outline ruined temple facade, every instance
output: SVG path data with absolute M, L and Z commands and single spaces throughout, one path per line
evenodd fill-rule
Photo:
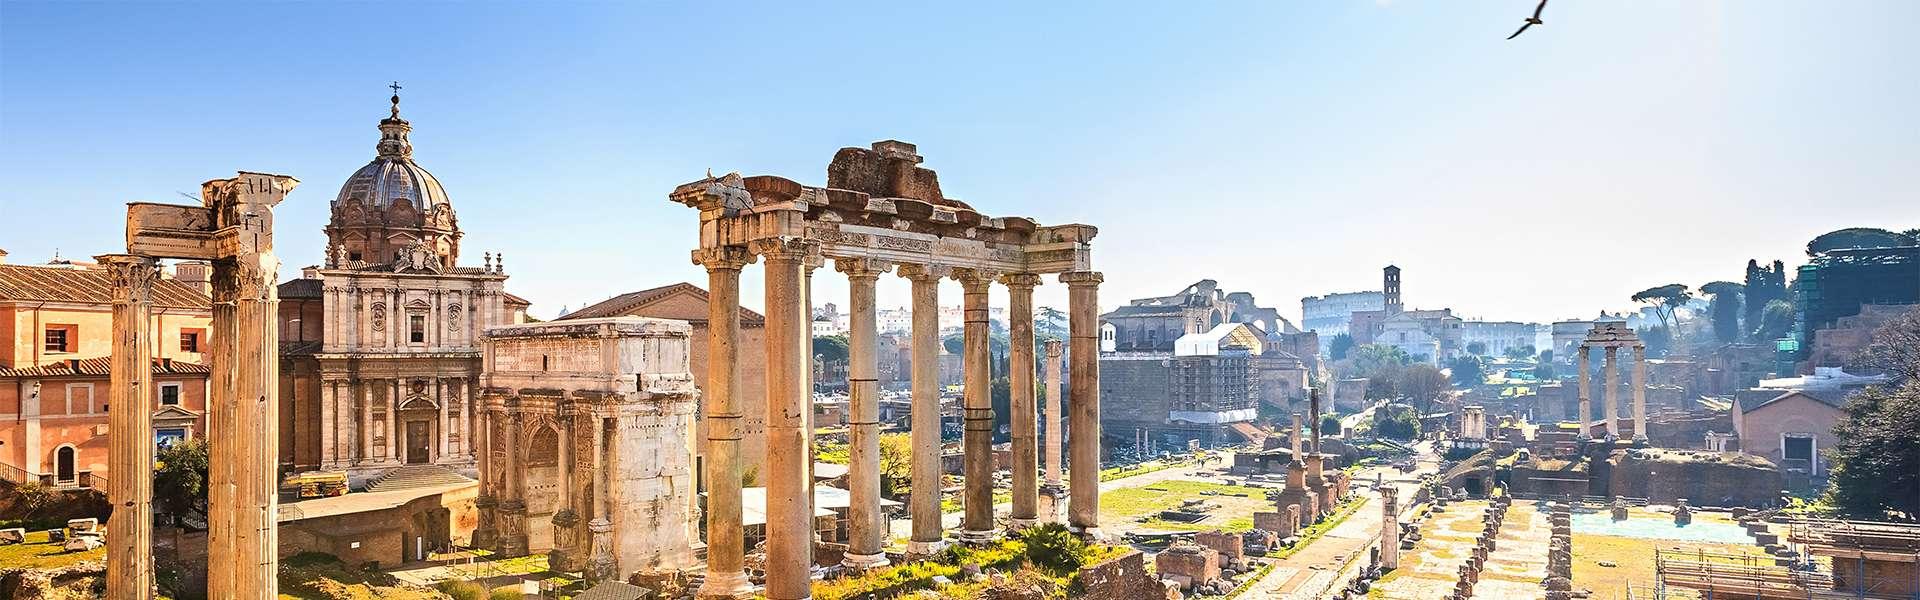
M 491 254 L 477 267 L 458 265 L 461 234 L 452 204 L 441 183 L 413 160 L 409 122 L 400 118 L 396 95 L 389 117 L 380 121 L 376 158 L 347 178 L 330 207 L 324 263 L 279 286 L 281 463 L 288 471 L 343 470 L 357 483 L 404 465 L 433 464 L 470 472 L 475 463 L 472 440 L 481 356 L 480 340 L 487 327 L 523 321 L 527 302 L 505 292 L 506 273 Z

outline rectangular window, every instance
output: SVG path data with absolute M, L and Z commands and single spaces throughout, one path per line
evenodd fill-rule
M 1787 460 L 1812 460 L 1814 456 L 1814 437 L 1789 435 L 1783 439 L 1783 458 Z
M 45 352 L 71 352 L 70 326 L 48 326 L 44 333 L 45 345 Z
M 184 352 L 191 352 L 195 353 L 199 352 L 199 332 L 196 330 L 187 330 L 180 333 L 180 350 Z
M 164 406 L 176 406 L 180 404 L 180 397 L 181 385 L 177 383 L 168 383 L 159 385 L 160 395 L 160 404 Z
M 409 318 L 410 342 L 415 343 L 425 343 L 425 317 L 422 315 L 412 315 Z

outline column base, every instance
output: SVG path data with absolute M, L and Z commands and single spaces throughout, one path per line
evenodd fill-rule
M 708 572 L 703 583 L 696 593 L 697 598 L 703 600 L 739 600 L 753 596 L 754 587 L 744 572 L 736 571 L 731 573 L 720 573 Z
M 842 565 L 850 569 L 862 570 L 888 566 L 890 563 L 885 552 L 870 554 L 858 554 L 849 552 L 843 555 Z
M 1018 532 L 1038 525 L 1041 521 L 1037 518 L 1010 518 L 1007 530 L 1009 532 Z
M 1084 541 L 1093 542 L 1105 542 L 1106 536 L 1098 526 L 1093 527 L 1085 527 L 1069 525 L 1069 531 L 1081 537 Z
M 919 541 L 915 540 L 908 543 L 908 554 L 914 556 L 922 557 L 935 555 L 945 550 L 948 544 L 945 540 L 923 541 Z
M 963 529 L 956 532 L 954 537 L 960 543 L 972 546 L 981 546 L 989 544 L 997 537 L 997 532 L 992 530 L 982 530 L 980 531 Z
M 1645 447 L 1649 445 L 1650 441 L 1648 437 L 1644 435 L 1636 433 L 1636 434 L 1633 438 L 1633 444 L 1637 447 Z

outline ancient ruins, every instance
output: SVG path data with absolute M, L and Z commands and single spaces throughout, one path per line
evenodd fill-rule
M 549 563 L 557 571 L 586 573 L 593 581 L 622 580 L 634 570 L 692 568 L 697 507 L 690 447 L 697 396 L 688 367 L 689 325 L 682 321 L 619 317 L 493 327 L 486 332 L 480 495 L 476 502 L 480 514 L 473 544 L 509 557 L 547 550 Z M 529 489 L 559 490 L 557 494 L 528 494 Z
M 808 462 L 812 412 L 807 384 L 812 271 L 830 258 L 850 282 L 852 313 L 850 337 L 852 525 L 845 565 L 870 568 L 884 563 L 885 526 L 880 514 L 874 299 L 877 278 L 892 271 L 913 282 L 912 362 L 912 554 L 929 554 L 941 547 L 937 368 L 939 279 L 952 277 L 963 285 L 965 514 L 957 539 L 973 544 L 996 535 L 992 503 L 987 290 L 998 281 L 1010 292 L 1011 373 L 1034 373 L 1031 293 L 1043 274 L 1055 274 L 1069 289 L 1071 375 L 1068 524 L 1076 531 L 1097 537 L 1099 434 L 1097 291 L 1103 276 L 1091 269 L 1090 241 L 1098 231 L 1089 225 L 1042 226 L 1024 217 L 989 217 L 942 193 L 935 171 L 919 166 L 922 159 L 912 144 L 888 140 L 863 148 L 841 148 L 829 165 L 825 187 L 810 187 L 779 176 L 712 176 L 677 187 L 670 199 L 699 211 L 700 244 L 691 257 L 709 273 L 710 356 L 707 377 L 708 560 L 701 597 L 738 598 L 751 590 L 742 568 L 739 439 L 740 405 L 755 399 L 736 398 L 739 276 L 746 265 L 764 259 L 767 362 L 767 556 L 766 597 L 778 600 L 810 598 L 813 539 Z M 1033 382 L 1014 379 L 1012 402 L 1015 450 L 1012 527 L 1035 523 L 1039 517 Z
M 1604 322 L 1594 326 L 1578 347 L 1578 359 L 1575 364 L 1578 372 L 1579 439 L 1590 439 L 1589 425 L 1591 417 L 1589 382 L 1590 349 L 1596 347 L 1604 348 L 1604 401 L 1605 427 L 1609 439 L 1619 439 L 1618 395 L 1620 387 L 1617 350 L 1624 347 L 1633 349 L 1634 361 L 1632 374 L 1634 441 L 1640 443 L 1647 442 L 1647 429 L 1645 396 L 1646 380 L 1646 349 L 1633 330 L 1618 322 Z
M 148 368 L 150 289 L 157 277 L 156 258 L 208 260 L 213 266 L 209 426 L 208 563 L 221 566 L 208 571 L 208 598 L 270 600 L 277 598 L 277 463 L 279 438 L 276 288 L 278 261 L 273 252 L 273 209 L 299 181 L 289 176 L 241 171 L 235 178 L 210 180 L 202 185 L 203 207 L 131 202 L 127 211 L 127 254 L 100 256 L 115 278 L 114 336 L 110 427 L 116 431 L 151 431 L 148 397 L 152 373 Z M 118 515 L 107 527 L 108 556 L 107 597 L 118 599 L 151 598 L 154 591 L 151 524 L 154 443 L 146 435 L 116 435 L 109 438 L 111 471 L 107 494 Z

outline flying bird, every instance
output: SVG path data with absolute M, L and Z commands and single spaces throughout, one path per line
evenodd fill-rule
M 1526 31 L 1530 26 L 1544 24 L 1540 17 L 1548 0 L 1541 0 L 1531 17 L 1527 18 L 1522 26 L 1515 32 L 1506 39 L 1511 40 Z

